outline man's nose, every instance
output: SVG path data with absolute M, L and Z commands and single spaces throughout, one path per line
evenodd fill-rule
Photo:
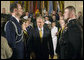
M 63 15 L 64 17 L 64 14 Z
M 26 12 L 23 10 L 22 8 L 22 12 Z
M 42 24 L 40 23 L 39 23 L 40 25 Z

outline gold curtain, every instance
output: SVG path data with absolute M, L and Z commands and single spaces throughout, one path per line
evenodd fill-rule
M 10 1 L 10 4 L 14 3 L 16 1 Z
M 18 1 L 19 4 L 21 4 L 21 1 Z
M 24 9 L 26 12 L 26 8 L 27 4 L 26 6 L 26 1 L 24 1 Z
M 28 6 L 27 4 L 28 8 L 27 6 L 29 13 L 30 11 L 30 1 L 28 1 Z
M 49 1 L 47 1 L 47 11 L 49 11 Z
M 61 10 L 63 14 L 64 11 L 64 1 L 60 1 L 60 12 Z
M 43 3 L 43 8 L 45 8 L 44 4 L 44 0 Z
M 53 10 L 56 10 L 57 5 L 55 0 L 54 2 L 53 0 Z

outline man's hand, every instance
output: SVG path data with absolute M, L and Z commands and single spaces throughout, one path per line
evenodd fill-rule
M 50 55 L 49 53 L 49 59 L 53 59 L 54 55 Z
M 58 33 L 57 31 L 56 36 L 58 36 L 59 32 Z
M 23 22 L 22 27 L 23 30 L 26 30 L 25 22 Z
M 31 55 L 31 59 L 35 59 L 36 57 L 35 53 L 33 52 L 31 52 L 30 57 Z
M 52 60 L 54 56 L 54 55 L 50 55 L 51 57 Z

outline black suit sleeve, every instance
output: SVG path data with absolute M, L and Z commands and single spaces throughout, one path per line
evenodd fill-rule
M 69 34 L 68 32 L 69 36 L 69 41 L 72 46 L 73 47 L 69 49 L 71 49 L 74 50 L 69 53 L 72 53 L 72 58 L 77 58 L 77 55 L 80 50 L 81 46 L 81 32 L 79 28 L 77 27 L 79 26 L 73 25 L 75 26 L 71 26 L 70 30 L 69 28 Z
M 33 50 L 33 36 L 32 32 L 33 34 L 33 29 L 30 31 L 31 33 L 28 38 L 27 43 L 27 50 L 30 52 L 34 51 Z
M 49 52 L 52 57 L 54 54 L 53 44 L 50 31 L 49 32 L 49 38 L 48 36 L 49 40 Z

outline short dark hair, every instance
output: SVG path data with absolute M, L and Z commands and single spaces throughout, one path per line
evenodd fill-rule
M 56 26 L 56 22 L 54 21 L 50 24 L 54 23 Z
M 69 9 L 71 12 L 73 10 L 76 14 L 76 10 L 75 7 L 71 6 L 69 6 L 64 9 Z
M 13 3 L 11 4 L 10 5 L 10 11 L 11 13 L 15 10 L 14 9 L 18 7 L 17 4 L 18 3 Z
M 62 11 L 58 11 L 61 12 L 62 14 Z
M 80 10 L 78 13 L 82 13 Z
M 57 23 L 54 21 L 52 21 L 52 23 Z
M 54 16 L 56 17 L 56 15 L 51 15 Z
M 6 8 L 1 8 L 4 9 Z
M 49 18 L 49 16 L 44 16 L 47 17 Z

